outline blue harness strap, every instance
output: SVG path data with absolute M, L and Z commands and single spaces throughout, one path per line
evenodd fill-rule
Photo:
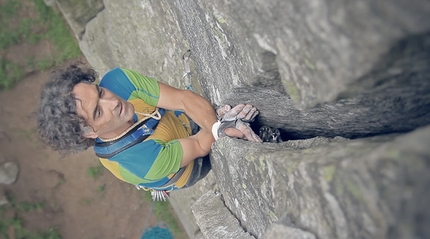
M 143 141 L 153 133 L 155 129 L 159 122 L 159 120 L 153 118 L 149 118 L 149 119 L 137 125 L 129 132 L 120 138 L 116 140 L 107 142 L 97 142 L 94 146 L 94 150 L 96 155 L 101 158 L 105 158 L 109 159 L 123 151 Z M 159 112 L 162 118 L 166 110 L 159 107 Z

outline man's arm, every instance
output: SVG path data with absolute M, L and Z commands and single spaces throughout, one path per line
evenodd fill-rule
M 199 95 L 189 90 L 181 90 L 159 82 L 160 92 L 159 98 L 157 106 L 163 108 L 171 110 L 182 110 L 196 123 L 204 130 L 211 133 L 211 127 L 217 120 L 215 111 L 210 103 L 206 99 Z
M 159 98 L 157 106 L 163 108 L 171 110 L 182 110 L 196 123 L 201 127 L 201 130 L 195 135 L 178 140 L 183 148 L 183 158 L 181 163 L 181 167 L 187 165 L 196 158 L 207 155 L 210 151 L 212 143 L 215 142 L 211 130 L 212 125 L 217 121 L 215 110 L 213 109 L 211 104 L 205 99 L 199 95 L 189 90 L 181 90 L 159 82 L 160 90 Z
M 212 126 L 217 120 L 216 113 L 211 104 L 203 97 L 189 90 L 181 90 L 159 82 L 160 93 L 157 106 L 163 108 L 171 110 L 182 110 L 196 123 L 202 128 L 196 135 L 185 138 L 179 140 L 183 149 L 183 158 L 181 163 L 181 167 L 189 164 L 193 159 L 207 155 L 210 152 L 212 143 L 216 141 L 215 140 L 212 134 Z M 224 131 L 229 137 L 240 138 L 245 138 L 244 133 L 237 129 L 233 128 L 228 128 Z

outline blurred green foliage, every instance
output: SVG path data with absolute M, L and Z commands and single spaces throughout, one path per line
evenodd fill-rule
M 32 71 L 44 70 L 61 63 L 69 59 L 73 59 L 82 56 L 79 46 L 77 42 L 60 12 L 45 5 L 44 0 L 7 0 L 4 4 L 0 5 L 0 89 L 12 87 L 16 82 Z M 20 52 L 16 54 L 29 54 L 24 56 L 28 60 L 25 62 L 14 62 L 6 57 L 7 48 L 24 44 L 32 45 L 36 48 L 38 43 L 43 40 L 49 41 L 53 48 L 48 55 L 36 58 L 32 53 Z M 9 55 L 15 53 L 9 51 Z

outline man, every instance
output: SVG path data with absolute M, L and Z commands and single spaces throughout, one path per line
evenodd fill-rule
M 92 146 L 99 157 L 102 164 L 119 179 L 146 189 L 168 191 L 191 186 L 206 175 L 210 169 L 209 153 L 214 139 L 224 135 L 256 142 L 261 142 L 260 138 L 256 135 L 245 121 L 251 121 L 259 112 L 251 105 L 239 105 L 233 108 L 227 105 L 217 110 L 221 121 L 217 121 L 217 116 L 210 103 L 202 97 L 188 90 L 177 89 L 131 70 L 115 68 L 102 77 L 99 85 L 94 84 L 99 74 L 81 64 L 74 64 L 54 72 L 42 91 L 38 119 L 39 132 L 43 141 L 48 144 L 55 150 L 64 154 L 80 152 Z

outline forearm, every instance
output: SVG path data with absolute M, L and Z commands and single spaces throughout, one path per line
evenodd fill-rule
M 201 96 L 190 91 L 188 91 L 186 95 L 183 99 L 184 109 L 183 109 L 186 114 L 197 124 L 204 130 L 208 132 L 211 136 L 211 130 L 212 126 L 217 120 L 215 111 L 210 103 L 205 99 Z
M 163 108 L 171 110 L 182 110 L 197 124 L 205 131 L 210 133 L 212 126 L 217 120 L 215 111 L 209 101 L 197 94 L 191 91 L 187 90 L 180 90 L 159 82 L 160 90 L 160 95 L 157 106 Z

